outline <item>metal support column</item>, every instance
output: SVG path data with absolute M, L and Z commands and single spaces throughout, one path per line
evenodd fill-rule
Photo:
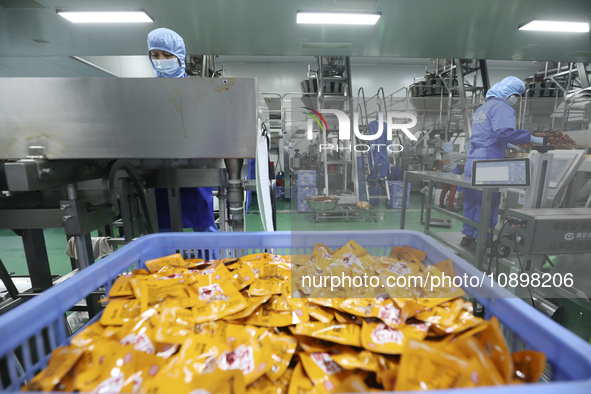
M 464 83 L 464 73 L 461 64 L 461 59 L 455 59 L 456 68 L 458 81 L 459 95 L 464 121 L 464 133 L 466 138 L 469 139 L 471 135 L 471 126 L 469 114 L 467 109 L 467 105 L 466 94 Z
M 24 230 L 19 230 L 17 234 L 21 235 L 24 246 L 25 255 L 32 287 L 34 292 L 40 292 L 52 287 L 52 281 L 46 246 L 42 229 L 26 229 Z
M 183 232 L 183 226 L 182 215 L 180 193 L 180 188 L 168 188 L 169 212 L 170 212 L 171 232 Z
M 488 71 L 487 64 L 485 59 L 478 59 L 480 70 L 483 87 L 483 93 L 486 94 L 486 93 L 490 88 L 490 81 Z
M 589 79 L 587 73 L 586 67 L 584 63 L 576 63 L 577 70 L 582 90 L 583 89 L 590 87 L 590 84 Z

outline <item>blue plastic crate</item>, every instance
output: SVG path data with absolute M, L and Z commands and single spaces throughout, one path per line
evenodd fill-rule
M 307 197 L 316 195 L 316 186 L 314 185 L 312 186 L 299 186 L 298 189 L 298 199 L 301 200 L 305 200 L 306 198 Z
M 371 198 L 371 196 L 381 195 L 382 194 L 382 190 L 380 186 L 369 186 L 368 189 L 370 197 L 369 199 L 369 203 L 373 205 L 378 205 L 381 199 L 377 198 Z
M 309 208 L 305 199 L 301 200 L 298 200 L 298 212 L 314 212 L 313 210 Z
M 395 209 L 402 208 L 403 190 L 404 182 L 393 181 L 388 182 L 390 189 L 390 207 Z M 408 210 L 410 198 L 410 193 L 411 189 L 409 184 L 407 191 L 407 196 L 406 207 Z
M 276 198 L 280 199 L 284 199 L 285 197 L 285 188 L 282 186 L 276 186 Z
M 45 366 L 52 350 L 69 342 L 63 316 L 70 308 L 97 288 L 105 286 L 107 292 L 118 275 L 137 267 L 144 267 L 144 263 L 148 260 L 179 252 L 190 257 L 207 250 L 214 251 L 221 257 L 236 257 L 265 250 L 278 254 L 311 254 L 312 248 L 318 241 L 332 248 L 339 248 L 352 239 L 362 245 L 373 255 L 388 255 L 393 246 L 407 245 L 425 251 L 428 259 L 427 263 L 436 263 L 450 258 L 453 262 L 456 275 L 481 276 L 481 272 L 425 234 L 408 230 L 383 231 L 296 232 L 208 233 L 166 233 L 145 236 L 129 244 L 67 280 L 0 317 L 0 359 L 7 361 L 7 376 L 11 383 L 4 385 L 5 380 L 0 379 L 0 390 L 7 392 L 18 392 L 24 379 L 31 379 L 38 370 Z M 519 299 L 511 298 L 512 294 L 504 289 L 485 285 L 481 288 L 463 288 L 486 308 L 488 317 L 495 314 L 505 327 L 523 340 L 526 347 L 546 353 L 548 361 L 553 367 L 552 382 L 535 384 L 443 390 L 436 391 L 437 394 L 587 394 L 591 393 L 591 346 L 580 338 Z M 33 364 L 32 355 L 36 351 L 42 360 Z M 15 360 L 15 354 L 22 354 L 20 362 Z
M 316 185 L 316 171 L 308 170 L 301 170 L 299 171 L 298 172 L 298 181 L 297 181 L 299 186 L 308 185 Z

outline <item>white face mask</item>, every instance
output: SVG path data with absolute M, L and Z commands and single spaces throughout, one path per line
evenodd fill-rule
M 165 59 L 161 60 L 155 59 L 151 59 L 155 69 L 159 72 L 165 75 L 173 75 L 177 73 L 180 67 L 179 63 L 177 58 L 173 58 L 169 59 Z
M 507 98 L 505 102 L 511 106 L 515 105 L 518 101 L 518 97 L 514 96 L 511 96 Z

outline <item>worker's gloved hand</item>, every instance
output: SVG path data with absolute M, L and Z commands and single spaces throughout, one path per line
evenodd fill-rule
M 543 145 L 543 138 L 541 137 L 531 136 L 531 138 L 530 142 L 533 144 L 539 145 Z
M 512 144 L 507 144 L 507 148 L 510 149 L 514 150 L 518 152 L 522 152 L 523 150 L 517 146 Z

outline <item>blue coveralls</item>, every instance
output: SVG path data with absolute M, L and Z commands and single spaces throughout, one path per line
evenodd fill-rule
M 183 228 L 191 228 L 197 232 L 215 232 L 219 230 L 215 224 L 213 212 L 213 199 L 212 188 L 208 187 L 200 187 L 198 188 L 180 188 L 180 194 Z M 149 33 L 148 38 L 148 43 L 149 51 L 154 50 L 162 50 L 173 54 L 180 60 L 181 64 L 173 75 L 166 75 L 158 71 L 150 58 L 156 73 L 156 77 L 164 77 L 187 78 L 184 69 L 186 53 L 184 42 L 181 36 L 169 29 L 163 28 L 159 28 Z M 171 232 L 171 224 L 167 189 L 157 188 L 155 192 L 159 230 L 161 232 Z
M 477 109 L 472 118 L 472 134 L 470 138 L 470 147 L 465 166 L 465 175 L 471 178 L 472 164 L 473 160 L 492 159 L 504 159 L 507 143 L 520 144 L 526 144 L 530 142 L 531 136 L 528 130 L 516 130 L 515 110 L 500 97 L 490 97 L 488 92 L 486 103 Z M 471 189 L 464 189 L 464 217 L 479 223 L 483 192 Z M 479 229 L 464 222 L 462 234 L 477 238 Z M 492 204 L 493 214 L 493 226 L 496 226 L 498 210 L 500 199 L 495 193 Z M 487 219 L 487 228 L 490 223 Z M 519 94 L 524 92 L 512 92 Z
M 383 122 L 383 130 L 381 136 L 375 140 L 371 140 L 372 150 L 368 156 L 370 172 L 369 178 L 374 181 L 378 178 L 383 179 L 388 175 L 390 163 L 389 160 L 387 147 L 393 143 L 387 139 L 387 126 L 386 122 Z M 368 126 L 370 135 L 373 135 L 377 134 L 379 125 L 377 120 L 375 120 L 370 122 Z M 382 144 L 379 147 L 378 144 Z

